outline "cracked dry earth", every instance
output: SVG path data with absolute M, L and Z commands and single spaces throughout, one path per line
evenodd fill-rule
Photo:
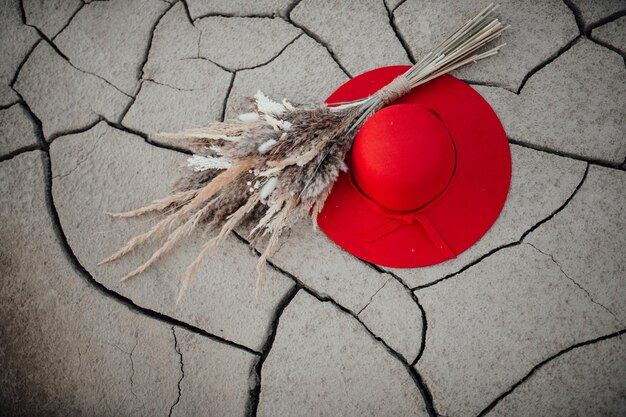
M 355 259 L 305 224 L 295 228 L 274 258 L 259 303 L 254 302 L 256 252 L 250 250 L 244 237 L 234 234 L 206 260 L 183 303 L 174 303 L 180 277 L 205 237 L 197 234 L 144 275 L 123 284 L 117 280 L 154 248 L 147 248 L 114 264 L 98 267 L 95 263 L 144 228 L 150 220 L 112 221 L 103 212 L 132 209 L 165 194 L 188 155 L 152 137 L 155 132 L 199 126 L 237 114 L 239 98 L 260 89 L 271 96 L 307 102 L 321 101 L 348 78 L 375 67 L 412 62 L 479 6 L 472 1 L 350 0 L 215 0 L 159 1 L 3 0 L 0 12 L 0 306 L 0 414 L 12 416 L 245 416 L 625 416 L 626 412 L 626 6 L 623 0 L 502 0 L 501 17 L 512 26 L 504 36 L 508 45 L 501 54 L 455 73 L 488 99 L 502 120 L 511 144 L 513 176 L 506 206 L 494 227 L 475 245 L 452 261 L 421 269 L 384 269 Z

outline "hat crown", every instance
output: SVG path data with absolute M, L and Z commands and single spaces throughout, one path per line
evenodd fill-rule
M 446 127 L 435 112 L 418 104 L 399 104 L 386 107 L 374 114 L 361 128 L 353 144 L 351 156 L 351 173 L 356 186 L 368 197 L 385 208 L 396 211 L 414 211 L 426 206 L 440 195 L 448 185 L 455 171 L 456 155 L 454 144 Z

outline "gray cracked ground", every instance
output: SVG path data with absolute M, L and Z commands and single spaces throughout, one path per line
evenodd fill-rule
M 204 237 L 197 233 L 143 276 L 121 285 L 117 279 L 147 255 L 149 248 L 114 264 L 98 267 L 97 262 L 151 221 L 111 221 L 103 212 L 130 209 L 165 194 L 187 157 L 152 136 L 159 131 L 199 126 L 236 114 L 240 97 L 261 91 L 295 101 L 320 101 L 350 77 L 380 65 L 411 63 L 439 37 L 481 6 L 469 1 L 370 0 L 327 2 L 315 0 L 211 1 L 111 0 L 107 2 L 4 0 L 0 12 L 0 220 L 0 414 L 15 416 L 88 415 L 167 416 L 382 416 L 622 416 L 626 414 L 626 74 L 625 62 L 626 4 L 618 0 L 502 1 L 501 17 L 512 24 L 501 55 L 455 74 L 473 85 L 498 112 L 511 142 L 513 177 L 506 206 L 494 227 L 474 246 L 452 261 L 422 269 L 383 269 L 352 257 L 305 224 L 297 226 L 274 257 L 258 304 L 254 299 L 256 253 L 236 234 L 207 259 L 182 304 L 174 303 L 181 272 L 194 256 Z

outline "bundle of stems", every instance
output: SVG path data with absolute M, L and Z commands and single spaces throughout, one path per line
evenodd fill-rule
M 345 160 L 358 130 L 372 114 L 423 83 L 467 64 L 496 54 L 504 44 L 482 52 L 478 50 L 500 36 L 506 28 L 493 14 L 497 7 L 491 4 L 453 33 L 412 67 L 373 95 L 350 102 L 295 106 L 285 100 L 277 103 L 259 92 L 247 101 L 250 111 L 223 122 L 217 122 L 206 127 L 163 136 L 193 150 L 194 154 L 189 160 L 190 172 L 178 181 L 171 195 L 142 208 L 124 213 L 109 214 L 116 217 L 133 217 L 157 212 L 163 216 L 150 230 L 132 239 L 124 246 L 100 263 L 113 261 L 133 251 L 137 246 L 168 233 L 164 243 L 146 262 L 121 279 L 126 280 L 143 272 L 198 227 L 215 234 L 203 246 L 194 262 L 188 267 L 179 292 L 179 301 L 207 252 L 226 238 L 240 224 L 251 224 L 250 240 L 255 245 L 268 238 L 257 266 L 257 295 L 263 280 L 266 261 L 275 248 L 282 233 L 296 222 L 310 216 L 314 223 L 324 204 L 340 171 L 347 170 Z
M 500 45 L 480 53 L 475 52 L 495 39 L 501 36 L 502 32 L 509 27 L 492 16 L 499 6 L 491 3 L 473 18 L 469 20 L 398 78 L 408 81 L 409 90 L 427 82 L 439 76 L 450 72 L 461 67 L 496 54 L 505 44 Z M 380 93 L 344 104 L 339 109 L 349 106 L 360 106 L 363 111 L 361 115 L 355 122 L 354 128 L 359 126 L 376 111 L 386 104 L 382 102 L 384 98 Z M 391 84 L 385 88 L 390 89 Z M 402 90 L 402 94 L 407 92 Z

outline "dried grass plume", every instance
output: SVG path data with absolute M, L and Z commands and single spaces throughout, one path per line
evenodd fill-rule
M 234 119 L 213 123 L 206 127 L 163 136 L 193 150 L 194 155 L 188 159 L 190 172 L 178 181 L 172 195 L 156 201 L 142 208 L 125 213 L 111 214 L 116 217 L 133 217 L 154 213 L 163 214 L 163 219 L 146 232 L 132 239 L 123 247 L 100 263 L 110 262 L 130 253 L 138 246 L 167 234 L 163 243 L 149 259 L 121 279 L 126 280 L 143 272 L 199 226 L 215 234 L 204 245 L 184 276 L 178 299 L 188 287 L 204 256 L 240 224 L 251 221 L 254 226 L 249 235 L 252 244 L 259 244 L 265 236 L 269 237 L 258 263 L 257 295 L 264 276 L 265 264 L 284 232 L 299 220 L 312 217 L 314 223 L 340 172 L 346 170 L 345 160 L 359 128 L 372 114 L 417 86 L 462 66 L 495 54 L 503 45 L 481 52 L 477 51 L 500 36 L 506 28 L 493 14 L 497 7 L 489 5 L 403 74 L 375 94 L 352 102 L 314 105 L 295 106 L 285 100 L 276 103 L 259 91 L 246 101 L 250 110 Z

